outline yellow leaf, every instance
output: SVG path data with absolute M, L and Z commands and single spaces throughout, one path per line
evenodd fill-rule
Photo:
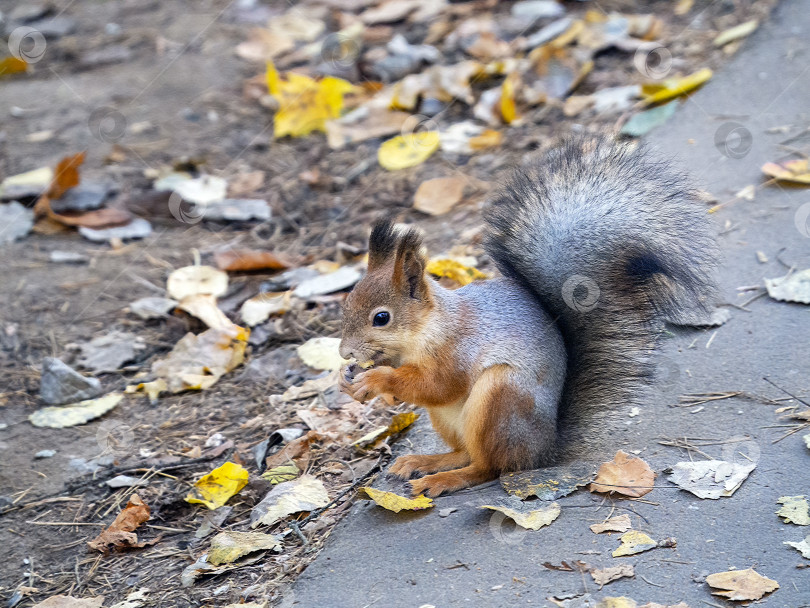
M 29 416 L 30 423 L 38 427 L 61 428 L 82 424 L 101 416 L 115 407 L 123 398 L 123 393 L 111 393 L 102 397 L 83 401 L 65 406 L 43 408 L 36 411 Z
M 426 131 L 396 136 L 384 142 L 380 147 L 378 153 L 378 160 L 381 166 L 390 171 L 404 169 L 418 165 L 425 161 L 438 149 L 440 142 L 439 132 L 434 131 Z
M 301 471 L 294 462 L 290 461 L 289 463 L 271 468 L 264 472 L 261 477 L 274 485 L 295 479 Z
M 383 428 L 372 431 L 363 437 L 353 443 L 353 445 L 359 445 L 365 447 L 378 444 L 384 439 L 389 436 L 400 432 L 409 426 L 419 418 L 419 414 L 412 412 L 398 413 L 394 416 L 388 426 Z
M 8 76 L 17 73 L 27 71 L 27 61 L 13 57 L 4 57 L 0 62 L 0 78 Z
M 665 102 L 690 92 L 697 88 L 709 80 L 713 74 L 712 70 L 708 68 L 703 68 L 692 74 L 684 77 L 667 79 L 660 82 L 653 82 L 642 85 L 642 105 L 651 105 Z
M 186 502 L 203 504 L 212 510 L 223 506 L 230 498 L 241 490 L 248 483 L 248 471 L 239 465 L 228 461 L 197 481 L 191 493 L 185 498 Z
M 466 266 L 457 261 L 449 259 L 436 259 L 429 262 L 426 269 L 429 274 L 439 277 L 446 277 L 458 283 L 462 286 L 466 285 L 476 280 L 486 279 L 487 276 L 475 268 Z
M 362 487 L 358 489 L 367 495 L 367 497 L 383 508 L 397 513 L 403 510 L 420 510 L 434 507 L 432 499 L 422 495 L 415 498 L 411 499 L 389 492 L 379 490 L 369 487 Z
M 788 161 L 780 164 L 769 162 L 762 166 L 763 173 L 777 180 L 795 183 L 805 185 L 810 185 L 810 161 L 806 159 Z
M 168 390 L 168 385 L 164 379 L 161 378 L 154 381 L 127 386 L 125 390 L 126 393 L 134 393 L 141 391 L 145 393 L 151 402 L 154 402 L 159 397 L 160 393 L 164 392 Z
M 784 505 L 775 513 L 779 516 L 783 518 L 785 523 L 791 523 L 804 526 L 810 525 L 810 508 L 804 495 L 798 496 L 785 496 L 778 498 L 777 503 Z
M 543 527 L 551 524 L 560 515 L 561 509 L 558 503 L 554 502 L 544 508 L 532 510 L 524 513 L 504 506 L 497 506 L 485 505 L 481 507 L 503 513 L 521 527 L 533 530 L 538 530 Z
M 469 147 L 473 150 L 481 150 L 490 147 L 498 146 L 501 144 L 503 137 L 501 132 L 493 129 L 486 129 L 478 135 L 474 136 L 469 139 Z
M 764 594 L 769 593 L 779 588 L 779 584 L 774 580 L 764 577 L 750 568 L 742 571 L 729 571 L 712 574 L 706 577 L 706 583 L 712 587 L 712 594 L 734 601 L 759 600 Z
M 621 545 L 611 553 L 613 557 L 618 557 L 631 555 L 643 552 L 651 549 L 657 547 L 657 542 L 647 535 L 638 531 L 632 530 L 627 532 L 620 537 Z
M 754 19 L 728 29 L 718 35 L 713 42 L 716 47 L 720 47 L 734 41 L 748 36 L 756 30 L 759 24 L 758 20 Z
M 314 131 L 326 131 L 326 121 L 339 117 L 343 107 L 343 96 L 356 90 L 355 86 L 348 82 L 339 78 L 329 76 L 317 81 L 304 75 L 288 73 L 286 81 L 282 80 L 272 62 L 267 62 L 266 79 L 269 92 L 278 100 L 279 106 L 274 119 L 274 137 L 279 138 L 288 135 L 295 137 L 305 136 Z
M 226 563 L 230 563 L 243 556 L 257 551 L 277 549 L 281 544 L 274 535 L 258 532 L 241 532 L 229 530 L 217 534 L 211 541 L 211 549 L 209 553 L 208 562 L 214 565 L 220 565 Z
M 504 78 L 501 89 L 500 112 L 503 119 L 506 123 L 511 123 L 518 118 L 517 110 L 515 100 L 516 87 L 519 81 L 520 76 L 516 71 Z

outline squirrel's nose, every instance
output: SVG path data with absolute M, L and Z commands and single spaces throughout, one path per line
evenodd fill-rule
M 352 349 L 351 345 L 347 344 L 345 340 L 342 340 L 339 347 L 339 353 L 342 358 L 346 359 L 350 359 L 354 357 L 353 349 Z

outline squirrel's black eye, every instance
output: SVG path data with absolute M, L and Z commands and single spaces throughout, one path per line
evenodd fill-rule
M 380 312 L 376 313 L 373 319 L 373 326 L 377 327 L 381 327 L 387 325 L 390 320 L 390 313 L 385 311 Z

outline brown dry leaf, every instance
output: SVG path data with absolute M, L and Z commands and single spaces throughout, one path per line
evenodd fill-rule
M 732 601 L 758 600 L 766 594 L 779 588 L 779 584 L 775 581 L 761 575 L 750 568 L 742 571 L 730 571 L 712 574 L 706 577 L 706 583 L 712 587 L 712 594 L 720 596 Z
M 80 181 L 79 167 L 83 164 L 86 156 L 86 152 L 80 152 L 80 153 L 62 158 L 54 171 L 54 176 L 50 187 L 47 193 L 47 197 L 51 199 L 58 199 L 68 190 L 79 185 Z
M 590 492 L 599 492 L 616 493 L 635 498 L 643 496 L 652 490 L 655 478 L 655 474 L 646 462 L 639 458 L 619 450 L 616 454 L 613 461 L 604 463 L 600 467 L 596 477 L 589 487 Z
M 269 251 L 249 249 L 229 249 L 231 250 L 217 251 L 214 255 L 214 260 L 218 269 L 231 272 L 240 271 L 273 270 L 282 270 L 290 268 L 291 262 L 282 256 Z
M 397 22 L 405 18 L 422 3 L 418 0 L 388 0 L 368 9 L 360 14 L 361 21 L 367 25 L 372 25 Z
M 627 577 L 631 578 L 635 576 L 634 566 L 629 564 L 624 564 L 619 566 L 600 569 L 591 570 L 590 573 L 595 583 L 601 587 L 609 583 L 622 578 Z
M 150 509 L 140 498 L 137 494 L 132 494 L 126 506 L 117 516 L 110 526 L 101 532 L 98 537 L 87 543 L 90 548 L 105 553 L 114 548 L 120 549 L 127 548 L 141 548 L 149 544 L 153 544 L 156 540 L 143 542 L 139 542 L 135 530 L 150 518 Z
M 26 72 L 28 63 L 24 60 L 13 57 L 4 57 L 0 62 L 0 79 L 16 73 Z
M 466 182 L 461 177 L 445 177 L 426 180 L 420 184 L 414 196 L 414 208 L 424 213 L 435 216 L 447 213 L 462 199 Z
M 325 376 L 311 380 L 306 381 L 300 385 L 290 387 L 283 393 L 281 397 L 283 401 L 293 401 L 300 400 L 315 396 L 337 385 L 339 380 L 339 369 Z
M 306 470 L 310 457 L 310 450 L 311 444 L 322 440 L 323 436 L 319 433 L 314 431 L 309 431 L 308 433 L 290 442 L 277 452 L 269 456 L 265 460 L 265 466 L 267 470 L 292 462 L 301 470 Z
M 341 436 L 354 432 L 363 420 L 363 412 L 367 406 L 356 401 L 352 401 L 335 410 L 324 408 L 317 408 L 297 410 L 297 414 L 309 428 L 320 433 Z
M 259 170 L 236 174 L 228 183 L 227 197 L 237 199 L 249 197 L 251 195 L 264 185 L 265 179 L 265 172 Z
M 590 528 L 593 532 L 597 534 L 605 532 L 627 532 L 632 526 L 630 518 L 628 514 L 624 514 L 622 515 L 610 518 L 601 523 L 591 525 Z

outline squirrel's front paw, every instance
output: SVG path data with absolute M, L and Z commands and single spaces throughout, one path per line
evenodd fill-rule
M 340 389 L 357 401 L 364 403 L 377 396 L 392 392 L 388 388 L 388 379 L 391 367 L 381 367 L 379 368 L 373 368 L 356 375 L 352 380 L 342 374 L 340 380 Z
M 405 456 L 398 457 L 390 469 L 389 473 L 403 479 L 409 479 L 414 472 L 418 471 L 421 460 L 420 456 L 416 455 L 407 455 Z

